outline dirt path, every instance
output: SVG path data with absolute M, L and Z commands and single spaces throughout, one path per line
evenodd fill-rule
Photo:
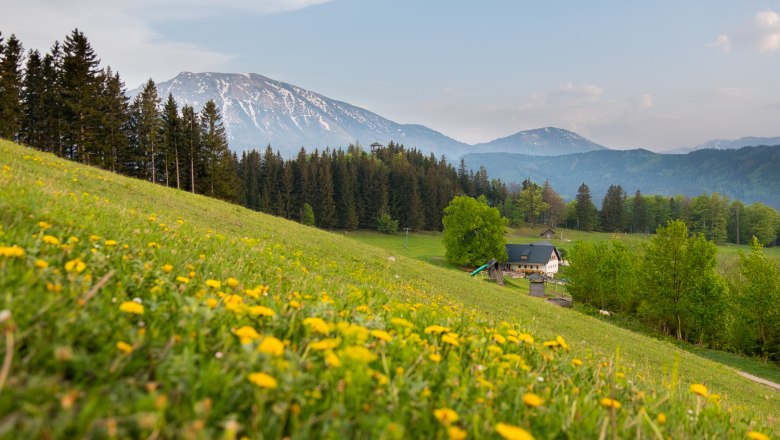
M 758 377 L 742 371 L 737 371 L 740 375 L 748 379 L 753 381 L 770 387 L 776 389 L 774 390 L 780 391 L 780 384 Z

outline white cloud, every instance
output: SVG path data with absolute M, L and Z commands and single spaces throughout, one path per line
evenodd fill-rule
M 727 54 L 731 52 L 731 40 L 729 36 L 725 34 L 722 34 L 717 36 L 715 40 L 706 46 L 711 47 L 717 48 L 722 50 Z
M 85 33 L 102 62 L 103 67 L 108 65 L 120 73 L 130 90 L 151 77 L 157 80 L 167 80 L 181 71 L 222 71 L 236 55 L 230 53 L 208 49 L 194 44 L 167 39 L 155 30 L 154 25 L 171 19 L 182 20 L 230 14 L 246 14 L 259 15 L 286 12 L 323 3 L 330 0 L 228 0 L 220 2 L 201 0 L 137 0 L 133 2 L 120 2 L 101 0 L 28 0 L 13 2 L 0 13 L 0 28 L 5 36 L 15 33 L 27 49 L 36 49 L 46 53 L 56 39 L 61 42 L 75 27 Z
M 708 46 L 720 49 L 726 53 L 730 52 L 733 46 L 737 46 L 749 50 L 757 50 L 760 52 L 773 52 L 780 51 L 780 14 L 772 10 L 764 10 L 756 13 L 750 21 L 733 30 L 728 34 L 719 34 L 714 41 L 708 44 Z
M 650 94 L 643 94 L 640 98 L 640 106 L 644 108 L 648 108 L 652 107 L 653 103 L 653 96 Z

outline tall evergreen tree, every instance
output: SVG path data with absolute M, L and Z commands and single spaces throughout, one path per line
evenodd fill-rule
M 133 106 L 132 113 L 134 121 L 133 127 L 137 144 L 137 152 L 142 159 L 139 167 L 142 171 L 143 177 L 158 184 L 158 158 L 161 141 L 160 136 L 162 124 L 162 120 L 159 109 L 160 100 L 154 80 L 149 79 L 142 89 L 141 93 L 136 96 Z
M 97 130 L 97 138 L 94 164 L 115 172 L 120 171 L 124 172 L 124 164 L 128 161 L 129 145 L 129 107 L 124 85 L 118 73 L 114 73 L 109 66 L 102 74 L 100 94 L 98 101 L 100 113 L 100 124 Z
M 632 232 L 637 232 L 646 233 L 649 226 L 647 221 L 648 213 L 648 205 L 641 193 L 641 192 L 638 188 L 633 198 L 632 211 Z
M 46 126 L 46 108 L 44 99 L 46 92 L 46 81 L 44 75 L 44 67 L 43 60 L 40 54 L 37 50 L 29 50 L 25 70 L 21 100 L 23 109 L 23 117 L 21 123 L 19 141 L 40 149 L 45 149 L 44 143 Z
M 592 198 L 589 187 L 584 183 L 582 183 L 578 190 L 576 197 L 576 219 L 578 224 L 578 228 L 581 230 L 589 231 L 593 229 L 595 225 L 595 217 L 596 209 L 592 201 Z
M 42 143 L 38 146 L 45 151 L 54 153 L 63 158 L 66 154 L 64 141 L 65 123 L 65 103 L 62 90 L 62 65 L 63 61 L 62 50 L 59 42 L 55 42 L 50 51 L 43 57 L 43 80 L 45 87 L 42 98 L 45 111 L 44 118 L 44 129 Z
M 64 103 L 65 121 L 64 139 L 66 147 L 66 157 L 85 163 L 91 163 L 90 155 L 94 153 L 96 138 L 96 128 L 99 124 L 100 112 L 96 98 L 99 94 L 99 65 L 100 61 L 97 57 L 91 45 L 83 33 L 76 29 L 65 38 L 63 45 L 62 74 L 62 98 Z
M 611 232 L 624 231 L 624 208 L 626 197 L 625 190 L 619 185 L 610 185 L 603 200 L 601 212 L 602 226 L 604 231 Z
M 208 100 L 201 112 L 201 132 L 206 173 L 204 185 L 205 193 L 213 197 L 228 199 L 235 195 L 229 193 L 221 194 L 217 191 L 230 191 L 228 187 L 220 184 L 230 179 L 222 173 L 228 172 L 232 166 L 229 158 L 224 157 L 230 155 L 226 134 L 218 108 L 213 100 Z
M 188 190 L 194 193 L 201 177 L 205 175 L 203 168 L 204 158 L 204 150 L 202 140 L 199 115 L 192 106 L 186 105 L 182 107 L 181 128 L 181 142 L 184 152 L 186 168 L 185 172 Z
M 24 113 L 21 102 L 23 78 L 22 74 L 23 50 L 21 43 L 13 33 L 2 46 L 0 53 L 0 137 L 17 141 Z
M 165 180 L 166 186 L 170 186 L 170 174 L 173 173 L 173 178 L 177 189 L 181 189 L 180 172 L 180 156 L 182 132 L 182 122 L 179 116 L 178 106 L 170 92 L 162 112 L 162 151 L 163 149 Z

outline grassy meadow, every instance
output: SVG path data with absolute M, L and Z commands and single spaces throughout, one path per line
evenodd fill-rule
M 426 245 L 414 233 L 403 250 L 403 235 L 386 238 L 399 241 L 400 248 L 384 246 L 369 235 L 328 233 L 214 200 L 75 164 L 0 140 L 0 326 L 4 332 L 0 346 L 0 438 L 450 438 L 767 438 L 779 435 L 780 393 L 746 380 L 727 367 L 661 342 L 525 296 L 517 288 L 497 286 L 446 266 L 432 241 Z

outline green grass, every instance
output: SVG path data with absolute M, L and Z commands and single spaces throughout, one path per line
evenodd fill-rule
M 777 436 L 779 395 L 740 377 L 731 369 L 664 343 L 528 297 L 520 280 L 502 288 L 439 263 L 437 268 L 435 236 L 412 235 L 404 251 L 402 235 L 377 240 L 397 240 L 386 249 L 198 196 L 111 174 L 0 141 L 0 307 L 11 315 L 0 323 L 6 336 L 0 351 L 11 365 L 0 393 L 0 436 L 4 438 L 82 438 L 86 437 L 239 438 L 444 438 L 465 433 L 471 438 L 499 438 L 506 424 L 522 427 L 538 438 L 596 438 L 602 435 L 687 438 L 726 437 L 743 438 L 751 429 Z M 693 383 L 703 383 L 720 401 L 706 400 L 687 391 Z M 522 402 L 524 393 L 535 393 L 545 401 L 539 407 Z M 442 420 L 444 407 L 457 411 L 458 421 Z M 604 396 L 620 401 L 621 408 L 604 407 Z M 144 314 L 132 313 L 134 307 L 141 302 Z M 450 328 L 440 335 L 432 325 Z M 520 342 L 531 334 L 536 342 Z

